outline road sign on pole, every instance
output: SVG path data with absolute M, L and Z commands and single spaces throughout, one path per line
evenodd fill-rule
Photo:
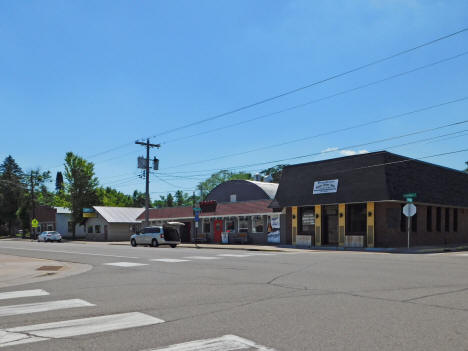
M 33 228 L 37 228 L 39 223 L 37 219 L 35 218 L 31 221 L 31 225 Z
M 411 222 L 412 216 L 416 215 L 416 207 L 412 202 L 411 204 L 412 198 L 408 198 L 408 203 L 404 206 L 402 211 L 403 213 L 407 218 L 407 244 L 408 250 L 410 247 L 411 227 Z
M 415 215 L 417 211 L 415 204 L 409 203 L 403 207 L 403 214 L 407 217 L 411 217 Z

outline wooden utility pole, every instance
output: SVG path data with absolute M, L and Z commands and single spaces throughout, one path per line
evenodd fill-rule
M 146 142 L 142 142 L 136 141 L 135 144 L 146 146 L 146 161 L 145 165 L 146 185 L 146 189 L 145 210 L 145 218 L 146 226 L 149 226 L 150 222 L 149 221 L 149 186 L 150 164 L 150 148 L 154 147 L 159 148 L 160 148 L 160 144 L 150 144 L 149 140 L 148 138 Z
M 33 229 L 35 232 L 35 228 L 32 228 L 32 219 L 35 219 L 36 215 L 35 214 L 35 195 L 34 191 L 35 186 L 34 181 L 34 173 L 35 172 L 31 171 L 30 176 L 30 188 L 31 194 L 32 214 L 32 218 L 30 222 L 30 238 L 33 234 Z M 34 239 L 36 239 L 36 231 L 34 234 Z M 23 232 L 23 238 L 25 234 Z

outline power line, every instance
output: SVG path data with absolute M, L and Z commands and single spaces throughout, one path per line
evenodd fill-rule
M 452 104 L 468 100 L 468 96 L 444 102 L 437 104 L 424 107 L 398 114 L 389 116 L 382 118 L 350 126 L 316 134 L 315 135 L 294 139 L 279 143 L 263 146 L 245 151 L 228 154 L 223 155 L 208 159 L 189 162 L 173 166 L 167 167 L 165 169 L 171 169 L 190 165 L 203 163 L 231 157 L 238 156 L 271 148 L 284 146 L 303 141 L 313 139 L 359 128 L 407 116 L 422 112 Z
M 358 86 L 335 93 L 321 98 L 310 100 L 304 103 L 294 105 L 290 107 L 251 118 L 223 126 L 199 132 L 182 137 L 179 137 L 162 142 L 162 144 L 166 144 L 179 141 L 184 140 L 198 136 L 207 134 L 234 127 L 270 117 L 295 110 L 304 107 L 339 96 L 375 85 L 412 73 L 444 63 L 464 56 L 468 54 L 468 50 L 457 55 L 446 58 L 406 71 Z
M 465 28 L 441 37 L 429 41 L 411 48 L 403 50 L 391 55 L 370 62 L 351 69 L 328 77 L 303 86 L 289 90 L 274 96 L 252 103 L 236 108 L 232 110 L 202 119 L 177 127 L 168 129 L 148 137 L 141 139 L 153 138 L 168 134 L 197 125 L 218 119 L 222 117 L 236 113 L 284 97 L 337 78 L 339 78 L 364 69 L 381 63 L 390 60 L 399 56 L 404 55 L 424 47 L 429 46 L 438 42 L 468 31 L 468 27 Z
M 447 127 L 463 124 L 468 122 L 468 120 L 463 120 L 465 121 L 461 121 L 440 126 L 433 128 L 420 130 L 405 134 L 381 139 L 368 142 L 341 147 L 328 150 L 296 156 L 280 159 L 236 166 L 224 168 L 222 169 L 226 170 L 243 169 L 270 164 L 277 163 L 309 157 L 321 155 L 332 152 L 342 151 L 343 150 L 366 146 L 383 142 L 402 138 L 414 135 L 436 130 Z M 206 169 L 195 171 L 198 172 L 203 172 L 216 171 L 220 169 Z

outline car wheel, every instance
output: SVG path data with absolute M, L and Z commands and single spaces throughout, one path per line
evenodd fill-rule
M 172 248 L 176 248 L 177 246 L 177 244 L 171 244 L 170 247 Z
M 134 247 L 138 246 L 137 245 L 136 240 L 134 239 L 131 240 L 131 245 Z
M 158 247 L 159 245 L 156 239 L 153 239 L 151 243 L 151 246 L 154 247 Z

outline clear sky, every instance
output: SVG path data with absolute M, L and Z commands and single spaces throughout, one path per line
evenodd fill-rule
M 385 149 L 416 158 L 468 148 L 468 123 L 439 128 L 446 125 L 467 120 L 468 99 L 367 126 L 275 147 L 265 147 L 468 97 L 468 31 L 404 55 L 265 104 L 172 133 L 159 134 L 164 131 L 231 110 L 334 75 L 468 27 L 468 1 L 436 1 L 428 0 L 266 1 L 176 1 L 20 1 L 0 0 L 0 159 L 11 154 L 24 170 L 38 167 L 56 172 L 63 169 L 64 153 L 72 151 L 94 162 L 102 185 L 109 185 L 128 193 L 136 189 L 144 191 L 144 180 L 137 178 L 136 159 L 145 150 L 134 144 L 135 139 L 158 135 L 150 141 L 163 144 L 160 150 L 151 150 L 160 160 L 159 178 L 152 176 L 151 192 L 153 199 L 162 192 L 192 188 L 212 171 L 228 167 L 256 172 L 268 166 L 236 167 L 308 154 L 319 154 L 282 163 L 304 162 L 361 152 Z M 338 93 L 448 58 L 452 59 L 426 68 L 285 112 L 228 128 L 223 127 Z M 425 160 L 462 170 L 468 158 L 467 152 Z M 433 130 L 398 139 L 362 146 L 352 146 L 423 130 Z M 233 153 L 244 154 L 208 161 L 202 161 Z M 345 149 L 320 154 L 333 148 Z M 188 138 L 216 128 L 221 129 Z

